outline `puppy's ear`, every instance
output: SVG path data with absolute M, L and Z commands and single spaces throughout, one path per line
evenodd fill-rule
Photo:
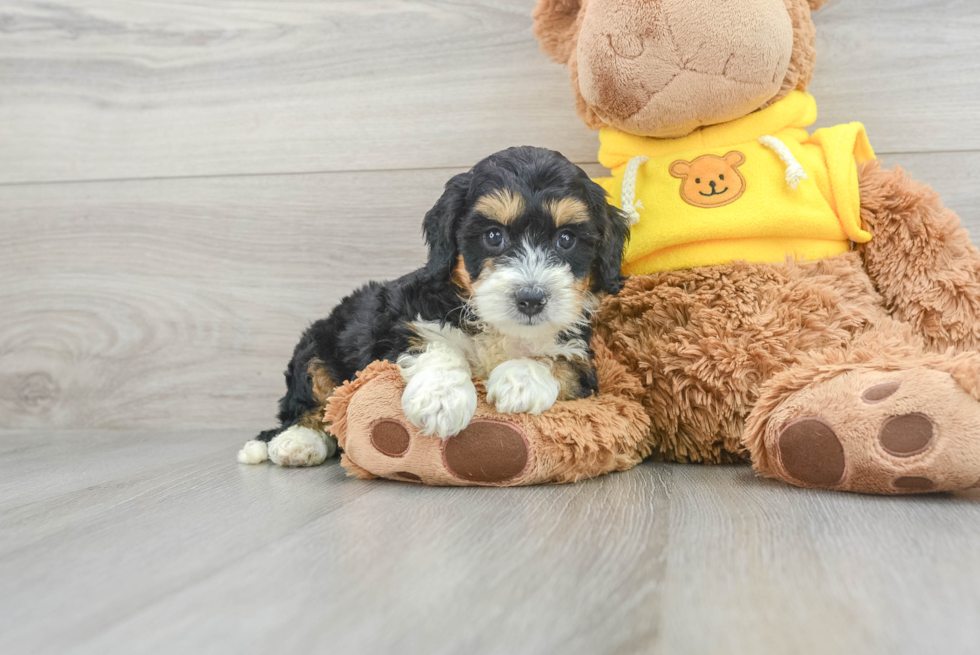
M 593 292 L 605 292 L 611 294 L 618 294 L 626 277 L 621 274 L 624 252 L 629 236 L 630 229 L 628 216 L 619 209 L 608 202 L 605 190 L 596 183 L 589 181 L 588 194 L 591 215 L 598 217 L 600 230 L 600 239 L 593 271 Z
M 447 182 L 444 192 L 433 208 L 426 213 L 423 223 L 423 233 L 429 248 L 429 257 L 425 268 L 432 274 L 449 276 L 456 262 L 457 254 L 456 233 L 462 216 L 466 209 L 466 202 L 473 174 L 468 172 L 456 175 Z

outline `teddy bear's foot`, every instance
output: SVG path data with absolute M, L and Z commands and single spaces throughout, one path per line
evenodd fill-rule
M 432 485 L 508 485 L 528 483 L 529 465 L 534 459 L 524 428 L 515 422 L 487 418 L 478 411 L 476 417 L 456 435 L 445 439 L 425 434 L 408 420 L 399 401 L 400 380 L 373 379 L 350 400 L 345 428 L 345 465 L 356 471 L 367 471 L 373 476 Z
M 326 418 L 344 451 L 342 462 L 351 474 L 364 478 L 381 477 L 395 480 L 445 486 L 509 486 L 574 481 L 632 467 L 642 459 L 642 442 L 649 430 L 649 420 L 641 404 L 624 395 L 609 394 L 586 400 L 560 402 L 542 414 L 504 414 L 486 401 L 484 392 L 478 387 L 478 402 L 473 420 L 456 435 L 445 439 L 424 434 L 407 419 L 400 399 L 406 387 L 398 367 L 387 362 L 376 362 L 361 372 L 356 380 L 336 389 L 328 404 Z M 603 378 L 608 389 L 630 388 L 612 375 L 618 371 L 610 361 Z
M 918 368 L 891 372 L 855 370 L 806 387 L 785 399 L 768 418 L 762 445 L 765 452 L 753 460 L 764 463 L 763 472 L 799 486 L 882 494 L 902 494 L 961 490 L 980 484 L 980 404 L 945 371 Z
M 531 458 L 528 440 L 518 425 L 507 422 L 477 418 L 455 436 L 445 440 L 422 434 L 410 424 L 397 417 L 389 417 L 374 421 L 367 432 L 368 440 L 347 441 L 347 455 L 374 474 L 391 479 L 435 485 L 463 485 L 467 484 L 490 485 L 521 484 Z

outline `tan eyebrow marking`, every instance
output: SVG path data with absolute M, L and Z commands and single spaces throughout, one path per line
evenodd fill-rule
M 487 217 L 504 225 L 508 225 L 514 222 L 524 212 L 525 202 L 522 196 L 511 191 L 506 189 L 494 191 L 478 199 L 474 206 L 475 210 Z
M 575 198 L 570 198 L 566 197 L 558 200 L 552 200 L 545 203 L 544 207 L 551 215 L 554 221 L 555 225 L 559 227 L 566 224 L 582 223 L 590 220 L 590 217 L 587 206 L 581 201 Z

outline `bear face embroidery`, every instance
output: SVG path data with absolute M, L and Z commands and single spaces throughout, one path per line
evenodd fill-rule
M 745 161 L 745 154 L 734 150 L 723 157 L 712 155 L 704 155 L 691 162 L 679 160 L 671 164 L 670 174 L 674 177 L 682 180 L 680 192 L 682 199 L 688 204 L 701 208 L 714 208 L 724 206 L 736 201 L 744 194 L 747 185 L 745 179 L 738 169 Z

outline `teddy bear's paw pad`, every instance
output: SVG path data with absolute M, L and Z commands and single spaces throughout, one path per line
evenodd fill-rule
M 371 431 L 371 442 L 375 449 L 387 456 L 397 458 L 402 457 L 408 452 L 411 442 L 408 430 L 399 422 L 388 419 L 382 419 L 374 424 Z
M 887 494 L 901 494 L 959 490 L 971 487 L 980 475 L 980 403 L 962 389 L 948 373 L 930 369 L 912 369 L 901 371 L 854 371 L 802 389 L 786 399 L 771 416 L 767 440 L 775 461 L 774 473 L 799 486 Z
M 526 437 L 516 426 L 503 422 L 484 420 L 475 420 L 455 437 L 449 439 L 443 445 L 443 455 L 446 468 L 455 476 L 463 480 L 476 483 L 502 483 L 516 478 L 526 469 L 529 459 L 529 449 Z
M 895 381 L 873 385 L 862 393 L 862 400 L 868 404 L 875 404 L 883 401 L 892 396 L 900 387 L 902 383 Z
M 928 449 L 933 442 L 934 430 L 932 421 L 922 413 L 914 413 L 890 417 L 885 420 L 879 433 L 879 441 L 886 452 L 897 457 L 909 457 L 922 453 Z
M 784 467 L 791 476 L 801 481 L 817 487 L 832 487 L 840 482 L 845 472 L 845 458 L 843 446 L 832 427 L 825 421 L 817 417 L 804 417 L 792 421 L 783 429 L 778 438 L 778 446 L 781 460 Z
M 914 492 L 924 492 L 933 490 L 937 485 L 931 479 L 919 476 L 904 476 L 895 479 L 892 483 L 895 488 L 905 491 Z

